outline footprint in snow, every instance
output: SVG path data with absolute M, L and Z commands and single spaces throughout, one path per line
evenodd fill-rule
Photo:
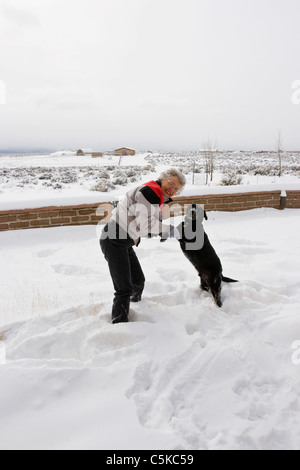
M 36 253 L 37 256 L 41 258 L 45 258 L 50 256 L 54 254 L 57 250 L 55 249 L 45 249 L 47 250 L 42 250 Z
M 99 275 L 99 271 L 93 269 L 75 265 L 69 265 L 57 264 L 59 265 L 54 265 L 52 266 L 56 273 L 65 275 L 70 276 L 78 276 L 95 275 Z

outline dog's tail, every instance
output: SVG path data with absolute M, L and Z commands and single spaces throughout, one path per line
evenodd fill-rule
M 240 281 L 236 280 L 226 277 L 222 275 L 222 281 L 227 283 L 238 282 Z

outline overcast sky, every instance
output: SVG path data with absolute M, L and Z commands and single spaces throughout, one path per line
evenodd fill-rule
M 300 16 L 300 0 L 0 0 L 0 149 L 17 148 L 35 149 L 92 148 L 96 150 L 107 150 L 125 146 L 143 150 L 196 150 L 203 147 L 209 138 L 220 149 L 273 149 L 278 131 L 282 133 L 283 147 L 287 150 L 300 150 Z

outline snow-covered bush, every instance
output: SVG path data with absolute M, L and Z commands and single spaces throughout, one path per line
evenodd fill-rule
M 252 171 L 254 175 L 269 176 L 273 176 L 277 175 L 278 171 L 278 170 L 271 166 L 267 166 L 263 167 L 254 167 Z
M 107 192 L 112 190 L 116 188 L 115 187 L 111 182 L 106 179 L 101 179 L 95 186 L 91 188 L 91 191 Z
M 110 176 L 108 171 L 102 171 L 100 175 L 101 178 L 104 179 L 110 179 Z
M 115 170 L 113 173 L 113 177 L 118 178 L 118 177 L 122 177 L 124 174 L 124 169 L 123 171 L 119 170 Z
M 126 171 L 126 174 L 128 178 L 130 178 L 135 177 L 136 173 L 137 172 L 133 169 L 130 169 Z
M 61 183 L 68 184 L 72 183 L 76 183 L 78 181 L 78 177 L 77 172 L 73 170 L 74 171 L 69 170 L 65 172 L 65 173 L 61 178 Z
M 221 181 L 221 185 L 223 186 L 238 185 L 242 183 L 242 176 L 238 174 L 236 170 L 227 170 L 226 174 L 225 172 Z
M 126 176 L 122 176 L 124 177 L 118 177 L 114 179 L 113 179 L 112 183 L 116 186 L 116 185 L 123 186 L 127 185 L 128 183 Z

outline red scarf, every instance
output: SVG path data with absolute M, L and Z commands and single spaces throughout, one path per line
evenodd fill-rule
M 159 205 L 161 210 L 162 210 L 164 203 L 164 201 L 162 189 L 161 186 L 155 181 L 153 180 L 143 185 L 147 186 L 154 191 L 156 195 L 160 198 L 160 203 Z

